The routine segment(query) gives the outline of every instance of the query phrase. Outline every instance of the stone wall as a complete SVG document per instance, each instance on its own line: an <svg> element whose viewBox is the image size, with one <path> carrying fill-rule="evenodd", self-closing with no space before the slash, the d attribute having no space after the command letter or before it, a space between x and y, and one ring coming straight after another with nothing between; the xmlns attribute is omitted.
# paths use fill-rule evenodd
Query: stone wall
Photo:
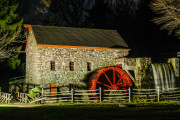
<svg viewBox="0 0 180 120"><path fill-rule="evenodd" d="M150 69L151 65L151 58L136 58L136 66L135 73L136 83L135 83L137 88L149 88L153 87L151 85L153 81L151 67Z"/></svg>
<svg viewBox="0 0 180 120"><path fill-rule="evenodd" d="M135 88L150 88L153 81L152 78L151 65L151 58L126 58L124 59L123 68L128 74L130 76ZM128 71L132 71L131 73ZM133 74L132 76L132 72L134 72Z"/></svg>
<svg viewBox="0 0 180 120"><path fill-rule="evenodd" d="M176 80L177 78L177 83L176 83L179 87L180 85L180 72L179 74L180 70L180 58L172 58L168 60L168 63L172 64L173 68L175 72Z"/></svg>
<svg viewBox="0 0 180 120"><path fill-rule="evenodd" d="M28 42L28 44L26 54L26 81L24 82L28 83L32 83L36 84L37 83L36 79L37 79L40 73L37 68L38 66L37 61L38 51L37 53L38 48L36 42L32 31L31 30L30 36Z"/></svg>
<svg viewBox="0 0 180 120"><path fill-rule="evenodd" d="M39 46L37 47L33 34L31 33L30 39L27 50L26 62L27 66L26 71L26 82L40 84L47 85L51 83L56 83L58 87L59 86L66 86L70 84L74 84L80 86L86 86L87 84L86 78L89 74L98 69L110 66L111 65L123 64L124 60L120 58L118 60L119 56L127 56L129 51L113 50L93 49L71 48L46 47L41 47ZM56 69L55 71L51 70L51 61L56 61ZM70 62L74 62L75 64L75 71L70 71ZM87 62L91 62L92 64L92 71L88 71L87 68Z"/></svg>
<svg viewBox="0 0 180 120"><path fill-rule="evenodd" d="M172 64L173 68L175 72L175 75L178 79L179 77L179 61L180 63L179 58L172 58L168 60L168 63Z"/></svg>

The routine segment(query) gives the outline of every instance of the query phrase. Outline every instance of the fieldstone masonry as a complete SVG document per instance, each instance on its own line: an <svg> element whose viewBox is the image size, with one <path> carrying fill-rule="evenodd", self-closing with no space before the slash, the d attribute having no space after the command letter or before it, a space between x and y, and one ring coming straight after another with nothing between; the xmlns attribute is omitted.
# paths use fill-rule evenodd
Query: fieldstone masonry
<svg viewBox="0 0 180 120"><path fill-rule="evenodd" d="M146 79L150 81L150 82L152 81L151 78L153 76L148 75L148 73L151 74L149 71L147 73L147 69L148 71L150 66L151 66L151 58L125 58L124 61L123 65L123 69L128 73L135 85L134 87L138 88L142 88L144 86L148 86L143 84L145 82L142 82ZM134 76L133 76L127 71L132 71L134 72Z"/></svg>
<svg viewBox="0 0 180 120"><path fill-rule="evenodd" d="M168 60L168 63L172 64L172 65L174 69L176 78L179 79L179 74L180 66L179 62L180 64L180 59L178 58L172 58ZM179 81L179 80L178 79L178 81Z"/></svg>

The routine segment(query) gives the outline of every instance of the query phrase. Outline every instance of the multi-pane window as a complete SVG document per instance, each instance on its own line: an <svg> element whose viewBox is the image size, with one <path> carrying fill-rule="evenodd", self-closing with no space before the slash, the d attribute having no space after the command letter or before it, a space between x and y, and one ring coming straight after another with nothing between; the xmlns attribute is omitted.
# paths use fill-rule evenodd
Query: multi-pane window
<svg viewBox="0 0 180 120"><path fill-rule="evenodd" d="M56 70L56 62L55 61L51 61L51 70Z"/></svg>
<svg viewBox="0 0 180 120"><path fill-rule="evenodd" d="M92 63L91 62L87 62L87 69L88 71L92 71Z"/></svg>
<svg viewBox="0 0 180 120"><path fill-rule="evenodd" d="M70 71L74 71L75 69L75 63L74 62L70 62Z"/></svg>

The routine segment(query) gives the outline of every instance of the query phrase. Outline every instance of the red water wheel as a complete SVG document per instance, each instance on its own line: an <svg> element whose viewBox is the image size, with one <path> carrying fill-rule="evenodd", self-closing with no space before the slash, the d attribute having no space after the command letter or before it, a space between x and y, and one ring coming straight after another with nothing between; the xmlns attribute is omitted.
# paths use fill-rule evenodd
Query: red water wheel
<svg viewBox="0 0 180 120"><path fill-rule="evenodd" d="M103 89L110 89L114 90L127 89L127 88L132 86L132 83L130 78L127 73L118 66L111 66L106 68L100 69L94 72L90 78L88 85L88 89L90 90L94 90L99 89L100 86Z"/></svg>

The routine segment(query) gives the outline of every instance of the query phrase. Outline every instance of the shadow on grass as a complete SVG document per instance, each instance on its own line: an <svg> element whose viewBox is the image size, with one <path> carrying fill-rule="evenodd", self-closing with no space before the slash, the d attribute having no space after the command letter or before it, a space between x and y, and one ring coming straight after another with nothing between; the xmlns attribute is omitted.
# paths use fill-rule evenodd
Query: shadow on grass
<svg viewBox="0 0 180 120"><path fill-rule="evenodd" d="M157 120L170 120L175 119L177 120L179 118L180 110L180 104L176 105L176 104L171 105L165 104L157 105L159 104L139 104L135 106L127 105L129 106L124 107L120 107L119 104L108 104L110 105L104 104L97 104L99 105L90 104L86 105L86 104L82 105L78 104L75 104L71 105L46 105L38 106L33 108L31 107L27 108L23 107L24 108L12 107L0 107L0 120L121 120L130 120L135 119L152 120L150 119Z"/></svg>

